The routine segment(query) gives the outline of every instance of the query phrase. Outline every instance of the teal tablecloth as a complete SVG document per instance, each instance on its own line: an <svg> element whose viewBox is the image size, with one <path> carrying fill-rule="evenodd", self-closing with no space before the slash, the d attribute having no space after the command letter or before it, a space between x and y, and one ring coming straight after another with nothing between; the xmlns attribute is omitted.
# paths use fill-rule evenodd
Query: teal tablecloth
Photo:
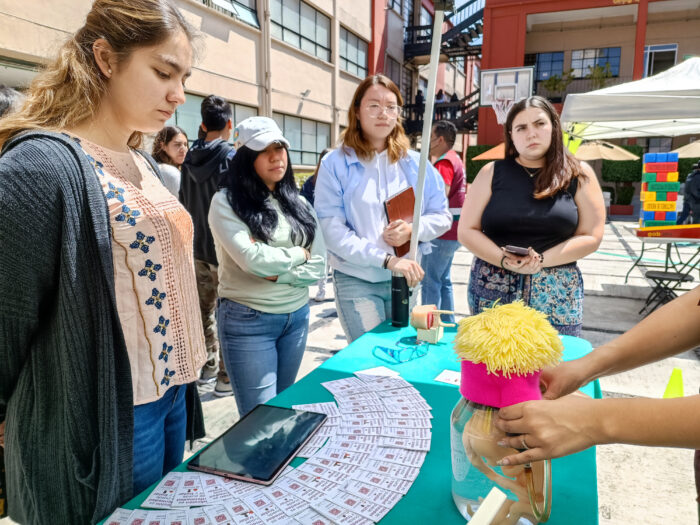
<svg viewBox="0 0 700 525"><path fill-rule="evenodd" d="M381 524L429 524L437 519L440 524L464 524L465 520L458 512L452 500L451 487L450 414L460 395L457 387L432 380L445 369L459 370L459 363L452 349L455 331L448 329L440 343L431 346L427 356L404 363L393 365L374 356L372 351L375 346L393 346L401 338L416 335L413 328L396 329L386 323L354 342L269 402L274 405L289 407L295 404L334 401L333 396L320 383L349 376L355 371L381 366L394 369L415 386L433 409L433 422L431 448L418 476L408 494L381 520ZM574 455L553 460L553 504L551 516L547 523L553 525L592 525L598 523L596 450L592 448ZM573 360L591 351L591 345L583 339L563 336L565 360ZM156 485L126 503L125 508L137 508ZM595 382L586 386L581 390L592 397L600 397L599 385ZM305 460L295 459L291 464L296 467ZM186 471L186 461L175 470Z"/></svg>

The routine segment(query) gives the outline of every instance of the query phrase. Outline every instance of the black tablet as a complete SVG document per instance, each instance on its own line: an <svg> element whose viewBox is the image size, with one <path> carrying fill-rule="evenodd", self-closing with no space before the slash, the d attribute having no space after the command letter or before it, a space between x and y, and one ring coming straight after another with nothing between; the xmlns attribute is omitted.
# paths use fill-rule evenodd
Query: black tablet
<svg viewBox="0 0 700 525"><path fill-rule="evenodd" d="M265 405L258 405L250 412L214 441L205 449L188 463L188 468L239 480L248 481L264 485L270 485L324 422L328 416L323 414Z"/></svg>

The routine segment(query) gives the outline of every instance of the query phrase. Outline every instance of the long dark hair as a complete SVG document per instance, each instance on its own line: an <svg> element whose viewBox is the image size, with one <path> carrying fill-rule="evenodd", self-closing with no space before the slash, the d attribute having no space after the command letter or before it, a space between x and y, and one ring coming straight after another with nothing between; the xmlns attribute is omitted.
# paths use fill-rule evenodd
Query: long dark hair
<svg viewBox="0 0 700 525"><path fill-rule="evenodd" d="M515 103L510 110L507 116L504 128L505 158L514 160L518 155L511 136L513 121L518 114L527 108L533 107L543 110L548 116L552 124L552 132L550 145L545 156L545 165L536 178L534 197L540 199L551 197L560 191L568 188L573 178L587 176L583 173L580 162L563 146L562 132L559 117L555 109L547 99L535 95Z"/></svg>
<svg viewBox="0 0 700 525"><path fill-rule="evenodd" d="M316 167L312 176L313 181L312 184L315 188L316 185L318 173L320 169L322 159L330 150L331 152L331 148L326 148L320 153L319 158Z"/></svg>
<svg viewBox="0 0 700 525"><path fill-rule="evenodd" d="M291 164L288 160L287 170L272 192L266 186L255 170L254 163L260 153L242 145L236 152L221 180L220 187L226 189L228 201L236 215L247 225L255 239L268 244L278 224L278 214L268 198L271 195L276 198L284 215L291 227L291 239L293 244L309 249L315 237L316 222L306 204L300 199ZM289 160L289 153L285 146L286 155Z"/></svg>
<svg viewBox="0 0 700 525"><path fill-rule="evenodd" d="M153 144L152 155L156 162L163 164L169 164L179 168L166 152L163 148L178 135L182 134L186 140L188 139L187 135L183 129L177 126L165 126L156 136Z"/></svg>

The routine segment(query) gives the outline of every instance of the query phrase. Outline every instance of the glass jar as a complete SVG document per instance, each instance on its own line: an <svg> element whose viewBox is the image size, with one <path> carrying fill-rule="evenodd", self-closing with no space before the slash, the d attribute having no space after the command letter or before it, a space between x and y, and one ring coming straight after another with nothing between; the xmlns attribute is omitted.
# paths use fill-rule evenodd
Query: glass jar
<svg viewBox="0 0 700 525"><path fill-rule="evenodd" d="M551 507L551 464L549 460L526 465L500 467L495 464L502 458L520 452L515 449L498 446L497 442L507 436L492 423L499 409L471 402L461 396L451 414L452 493L454 501L461 515L469 521L479 507L481 502L496 485L508 498L493 521L492 525L534 525L548 521Z"/></svg>

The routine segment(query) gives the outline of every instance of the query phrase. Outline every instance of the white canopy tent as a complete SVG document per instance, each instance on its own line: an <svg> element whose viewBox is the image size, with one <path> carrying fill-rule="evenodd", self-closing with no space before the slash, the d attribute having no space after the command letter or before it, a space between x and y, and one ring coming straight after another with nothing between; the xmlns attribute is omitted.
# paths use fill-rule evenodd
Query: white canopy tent
<svg viewBox="0 0 700 525"><path fill-rule="evenodd" d="M657 136L665 136L670 137L700 132L700 57L688 59L665 71L651 77L586 93L567 95L561 117L564 127L578 137L588 139Z"/></svg>

